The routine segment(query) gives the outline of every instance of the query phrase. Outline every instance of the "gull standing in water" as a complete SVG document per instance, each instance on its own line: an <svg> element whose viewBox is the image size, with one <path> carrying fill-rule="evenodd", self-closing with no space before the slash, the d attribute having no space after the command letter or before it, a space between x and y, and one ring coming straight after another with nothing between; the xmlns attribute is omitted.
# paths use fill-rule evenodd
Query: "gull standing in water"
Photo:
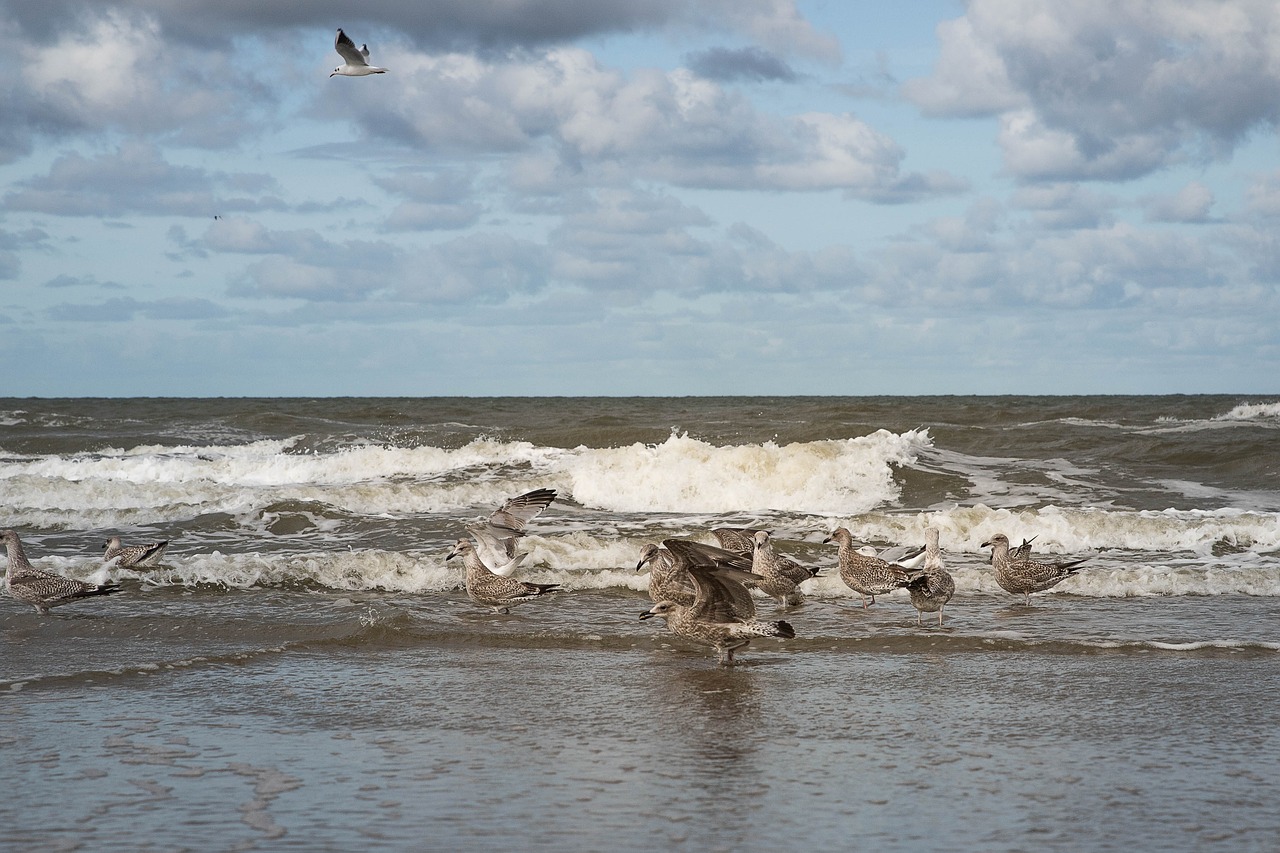
<svg viewBox="0 0 1280 853"><path fill-rule="evenodd" d="M877 594L885 594L908 585L912 574L900 565L860 553L854 547L854 541L851 534L846 528L838 527L823 542L828 544L834 542L839 546L839 571L842 580L860 596L864 609L868 608L868 597L873 605Z"/></svg>
<svg viewBox="0 0 1280 853"><path fill-rule="evenodd" d="M16 530L0 531L0 541L4 542L7 554L6 588L9 594L16 599L31 604L40 614L47 614L50 608L76 599L115 593L120 590L117 584L92 584L37 569L28 561Z"/></svg>
<svg viewBox="0 0 1280 853"><path fill-rule="evenodd" d="M763 592L777 599L783 608L800 604L804 597L798 588L799 584L817 575L818 570L806 568L788 557L776 554L773 549L771 536L767 531L759 530L753 534L753 553L752 572L764 578L756 587Z"/></svg>
<svg viewBox="0 0 1280 853"><path fill-rule="evenodd" d="M750 593L743 581L759 581L758 576L740 570L699 561L693 552L683 546L690 544L679 540L667 540L663 543L669 550L689 560L688 575L696 590L693 605L684 605L669 600L657 602L650 610L640 613L641 620L661 616L672 633L701 644L715 647L720 665L733 665L734 652L748 645L752 638L762 636L785 638L793 638L796 632L786 621L768 622L738 615L750 602Z"/></svg>
<svg viewBox="0 0 1280 853"><path fill-rule="evenodd" d="M1089 558L1057 563L1045 563L1026 559L1011 559L1010 554L1010 542L1005 534L996 534L980 547L992 547L992 564L997 584L1009 593L1024 595L1024 604L1029 605L1029 594L1050 589L1079 570L1078 566ZM1029 542L1024 542L1024 547L1029 548Z"/></svg>
<svg viewBox="0 0 1280 853"><path fill-rule="evenodd" d="M335 68L330 76L346 76L355 77L386 73L386 69L372 66L368 63L369 51L365 43L358 50L353 41L339 28L336 33L335 44L336 50L344 60L344 64Z"/></svg>
<svg viewBox="0 0 1280 853"><path fill-rule="evenodd" d="M458 540L445 561L462 556L465 570L465 586L469 598L476 603L492 607L495 613L509 613L509 607L556 591L560 584L540 584L524 582L494 574L481 560L470 540L464 538Z"/></svg>
<svg viewBox="0 0 1280 853"><path fill-rule="evenodd" d="M482 561L492 573L502 576L509 576L528 555L516 551L517 540L525 536L528 523L542 513L555 499L557 494L555 490L540 488L509 499L503 505L488 516L482 524L467 528L474 538L474 545Z"/></svg>
<svg viewBox="0 0 1280 853"><path fill-rule="evenodd" d="M944 569L939 546L939 529L931 527L926 529L926 545L923 570L914 574L907 587L913 605L917 610L917 625L921 626L921 617L924 612L937 612L939 628L943 623L943 609L955 593L954 579Z"/></svg>
<svg viewBox="0 0 1280 853"><path fill-rule="evenodd" d="M124 546L119 536L112 536L105 543L104 561L109 562L117 559L117 566L121 568L134 568L151 567L158 565L168 545L168 540L136 545Z"/></svg>
<svg viewBox="0 0 1280 853"><path fill-rule="evenodd" d="M653 602L672 601L687 607L693 605L696 595L696 589L689 575L690 568L695 565L708 565L738 570L743 573L741 580L748 585L760 579L750 574L751 560L745 556L712 546L686 540L669 539L664 541L661 547L650 543L643 547L637 567L637 572L648 564L650 572L648 595ZM735 605L735 614L743 618L752 618L756 612L754 602L749 595Z"/></svg>

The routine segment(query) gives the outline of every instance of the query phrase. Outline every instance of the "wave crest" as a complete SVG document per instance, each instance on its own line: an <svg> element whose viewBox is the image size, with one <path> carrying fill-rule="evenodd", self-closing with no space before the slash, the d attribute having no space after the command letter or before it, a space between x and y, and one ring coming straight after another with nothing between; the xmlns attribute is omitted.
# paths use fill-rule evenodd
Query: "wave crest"
<svg viewBox="0 0 1280 853"><path fill-rule="evenodd" d="M760 510L817 514L861 513L897 499L900 489L893 476L894 467L912 464L922 450L931 446L927 429L896 434L883 429L863 437L779 445L769 441L761 444L720 446L674 432L664 443L605 449L580 448L563 463L575 500L588 507L619 512L721 513Z"/></svg>

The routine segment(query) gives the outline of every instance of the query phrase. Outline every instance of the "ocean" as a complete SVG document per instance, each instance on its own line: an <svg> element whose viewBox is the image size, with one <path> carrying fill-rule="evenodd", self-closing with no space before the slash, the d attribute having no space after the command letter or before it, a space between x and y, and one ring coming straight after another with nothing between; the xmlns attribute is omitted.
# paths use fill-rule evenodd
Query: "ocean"
<svg viewBox="0 0 1280 853"><path fill-rule="evenodd" d="M12 598L0 598L0 848L25 851L810 850L943 851L1280 850L1280 398L1221 395L1072 397L0 399L0 527L16 529L36 567L87 580L119 582L121 593L65 604L44 617ZM806 602L776 615L773 600L759 599L761 617L788 619L796 638L754 640L732 667L639 614L649 606L640 548L673 536L711 543L714 526L767 527L779 552L824 571L805 585ZM467 600L452 543L506 499L534 488L557 489L558 499L530 524L519 578L562 588L501 615ZM941 628L896 591L866 610L836 574L836 549L822 541L838 525L879 548L916 543L934 526L957 589ZM1032 539L1041 558L1089 558L1082 571L1027 604L996 586L983 543L997 533ZM127 543L170 540L162 565L133 571L102 562L103 542L117 534Z"/></svg>

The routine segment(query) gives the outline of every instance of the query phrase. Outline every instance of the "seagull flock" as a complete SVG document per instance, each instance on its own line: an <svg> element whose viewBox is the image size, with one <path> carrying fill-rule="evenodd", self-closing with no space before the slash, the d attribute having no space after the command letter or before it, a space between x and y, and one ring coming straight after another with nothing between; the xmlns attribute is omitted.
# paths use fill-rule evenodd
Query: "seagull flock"
<svg viewBox="0 0 1280 853"><path fill-rule="evenodd" d="M732 665L735 654L755 637L795 638L795 630L788 621L759 619L754 591L774 600L781 611L803 603L800 585L821 572L775 551L771 533L760 529L723 527L710 530L718 546L678 537L644 545L635 570L649 569L648 595L653 603L639 618L662 618L673 635L716 649L720 664ZM444 561L461 557L466 592L471 601L505 615L513 606L557 592L560 585L525 582L512 576L528 555L518 549L530 523L556 499L556 490L539 488L509 499L480 522L466 527L469 536L458 539ZM942 564L938 528L927 528L925 546L892 548L878 553L869 546L858 547L848 528L837 527L823 542L837 545L839 576L859 596L864 610L875 604L875 596L905 588L917 613L917 627L925 613L936 613L942 628L944 608L954 595L955 583ZM55 606L85 598L117 593L118 583L93 584L32 567L16 530L3 530L0 535L7 551L6 591L44 615ZM1050 563L1031 560L1029 539L1012 552L1008 538L998 533L982 546L991 548L994 575L999 587L1029 602L1031 593L1048 590L1077 571L1084 560ZM169 541L126 546L114 535L105 544L104 561L121 568L144 568L159 565Z"/></svg>
<svg viewBox="0 0 1280 853"><path fill-rule="evenodd" d="M654 605L639 618L662 617L673 634L717 650L720 664L732 665L735 651L746 646L752 637L794 638L796 632L786 620L758 620L752 589L775 600L783 610L803 603L800 585L820 572L775 551L771 534L766 530L724 527L711 530L718 546L677 538L643 546L637 570L649 567L648 593ZM466 593L472 601L505 615L512 606L557 592L559 585L524 582L511 576L527 556L516 548L529 523L553 503L557 492L542 487L508 500L481 524L466 528L471 538L459 538L445 560L461 557ZM823 542L838 545L839 578L859 596L864 610L875 603L875 596L906 588L917 613L918 627L924 613L937 613L939 628L943 623L943 609L955 593L955 582L942 565L937 528L926 529L926 546L893 548L879 553L869 546L858 547L849 530L839 526ZM119 592L118 583L92 584L32 567L15 530L0 531L7 552L6 590L11 597L32 605L41 615L63 603ZM1030 540L1011 552L1009 538L998 533L982 546L992 548L992 565L998 586L1029 603L1031 593L1046 591L1077 571L1083 560L1047 564L1030 559ZM115 535L107 541L103 560L120 568L145 568L160 564L168 541L125 546ZM370 64L367 44L356 45L340 27L333 47L344 61L329 76L361 77L388 72Z"/></svg>

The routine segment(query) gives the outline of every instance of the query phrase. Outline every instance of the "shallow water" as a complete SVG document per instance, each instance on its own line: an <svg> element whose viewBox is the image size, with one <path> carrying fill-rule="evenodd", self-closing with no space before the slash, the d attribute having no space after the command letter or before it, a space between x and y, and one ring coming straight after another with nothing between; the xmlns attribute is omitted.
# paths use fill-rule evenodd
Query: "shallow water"
<svg viewBox="0 0 1280 853"><path fill-rule="evenodd" d="M906 604L892 595L866 612L854 602L809 602L786 614L805 634L795 641L756 640L731 669L636 617L647 601L638 594L581 593L500 616L477 610L459 594L358 601L326 594L239 591L189 598L190 630L164 636L140 608L120 598L88 615L6 614L7 672L50 660L40 649L57 644L63 669L5 685L0 742L13 812L0 839L21 850L241 850L602 849L739 849L863 847L880 850L1144 850L1158 834L1162 850L1271 850L1280 836L1274 803L1280 791L1280 710L1274 700L1276 602L1268 598L1224 596L1186 600L1054 598L1027 607L988 595L956 601L945 629L917 629ZM265 621L211 650L207 625L227 616Z"/></svg>
<svg viewBox="0 0 1280 853"><path fill-rule="evenodd" d="M0 600L0 762L7 785L0 816L0 846L17 850L855 849L884 850L1274 850L1280 848L1280 714L1273 696L1280 651L1280 404L1267 400L1168 397L674 400L0 401L0 479L6 515L39 568L122 583L121 594L70 604L45 618L9 599ZM648 604L645 575L634 570L641 544L676 535L700 538L715 524L770 526L779 550L827 571L807 586L808 602L784 613L796 640L755 640L731 669L638 615ZM545 485L561 496L531 527L522 579L563 584L562 592L498 616L467 601L448 550L466 526L509 496ZM835 550L820 541L837 524L880 546L911 542L936 525L958 589L941 630L897 592L865 611L834 574ZM996 587L980 543L995 532L1035 539L1041 555L1092 556L1085 571L1025 606ZM173 540L162 567L134 572L100 562L102 540L116 532L128 541Z"/></svg>

